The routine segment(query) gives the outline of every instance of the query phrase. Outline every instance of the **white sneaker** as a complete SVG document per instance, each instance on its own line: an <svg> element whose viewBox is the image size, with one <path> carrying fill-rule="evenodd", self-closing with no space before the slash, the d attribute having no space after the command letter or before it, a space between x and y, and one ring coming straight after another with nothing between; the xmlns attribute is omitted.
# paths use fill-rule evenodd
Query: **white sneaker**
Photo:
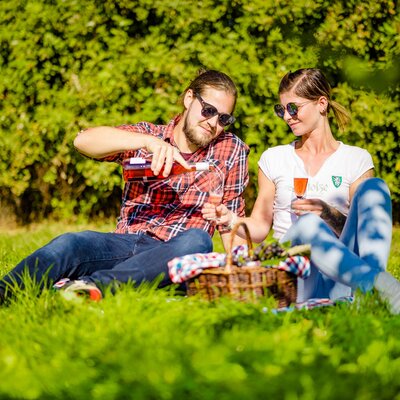
<svg viewBox="0 0 400 400"><path fill-rule="evenodd" d="M99 301L103 298L101 290L97 287L94 283L81 280L70 280L66 278L56 283L53 287L63 292L68 293L73 293L79 296L87 296L91 300L95 301Z"/></svg>
<svg viewBox="0 0 400 400"><path fill-rule="evenodd" d="M392 314L400 314L400 282L395 278L387 271L383 271L378 273L375 281L374 286L382 298L384 300L388 302Z"/></svg>

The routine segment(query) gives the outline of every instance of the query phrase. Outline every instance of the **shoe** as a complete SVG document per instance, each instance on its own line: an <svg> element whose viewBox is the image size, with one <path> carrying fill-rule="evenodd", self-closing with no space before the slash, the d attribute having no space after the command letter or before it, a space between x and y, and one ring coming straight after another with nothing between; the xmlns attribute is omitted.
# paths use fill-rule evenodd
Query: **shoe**
<svg viewBox="0 0 400 400"><path fill-rule="evenodd" d="M378 273L374 284L375 289L377 289L382 299L388 303L391 313L396 315L400 314L400 282L395 278L387 271L383 271Z"/></svg>
<svg viewBox="0 0 400 400"><path fill-rule="evenodd" d="M66 278L56 282L53 286L54 288L61 291L65 293L73 293L79 296L87 296L90 300L98 302L98 301L102 300L102 292L94 283L81 280L71 280Z"/></svg>

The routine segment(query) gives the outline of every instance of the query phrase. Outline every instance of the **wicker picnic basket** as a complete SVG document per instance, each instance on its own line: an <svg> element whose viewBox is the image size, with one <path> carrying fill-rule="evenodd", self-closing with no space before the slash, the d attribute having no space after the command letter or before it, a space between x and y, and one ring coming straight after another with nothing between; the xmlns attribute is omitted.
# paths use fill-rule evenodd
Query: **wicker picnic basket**
<svg viewBox="0 0 400 400"><path fill-rule="evenodd" d="M284 307L296 302L297 290L297 276L291 273L273 268L268 268L260 266L249 265L240 267L233 265L232 258L232 251L234 238L236 233L240 226L244 228L250 256L253 251L249 230L245 223L239 223L232 229L229 247L227 250L226 267L204 269L202 273L187 281L187 293L189 296L198 295L208 300L214 300L223 296L227 296L242 301L251 301L257 298L267 295L271 295L278 301L278 307ZM300 250L304 250L304 246L298 246L287 250L286 254L291 255L298 254Z"/></svg>

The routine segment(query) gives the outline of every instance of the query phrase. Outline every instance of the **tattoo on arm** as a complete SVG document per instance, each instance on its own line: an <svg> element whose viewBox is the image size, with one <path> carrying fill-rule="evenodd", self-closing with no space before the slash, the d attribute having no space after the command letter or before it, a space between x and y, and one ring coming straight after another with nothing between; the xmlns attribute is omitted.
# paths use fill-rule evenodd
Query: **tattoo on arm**
<svg viewBox="0 0 400 400"><path fill-rule="evenodd" d="M320 216L332 229L335 234L339 237L342 231L347 218L341 212L334 208L327 205L321 213Z"/></svg>

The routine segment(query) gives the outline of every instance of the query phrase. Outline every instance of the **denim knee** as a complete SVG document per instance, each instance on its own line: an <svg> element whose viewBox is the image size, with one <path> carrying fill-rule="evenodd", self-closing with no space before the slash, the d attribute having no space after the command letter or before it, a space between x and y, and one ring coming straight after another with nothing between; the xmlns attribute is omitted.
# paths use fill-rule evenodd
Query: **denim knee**
<svg viewBox="0 0 400 400"><path fill-rule="evenodd" d="M61 255L72 252L72 254L80 248L86 247L86 243L91 242L90 235L92 231L84 231L82 232L76 232L66 233L59 236L52 240L49 244L42 248L45 252L49 250L57 255Z"/></svg>
<svg viewBox="0 0 400 400"><path fill-rule="evenodd" d="M307 237L312 237L316 235L317 235L321 228L322 222L321 218L317 215L313 213L308 213L299 217L299 218L295 223L296 230L304 236Z"/></svg>
<svg viewBox="0 0 400 400"><path fill-rule="evenodd" d="M326 229L330 230L320 217L313 213L308 213L301 216L288 230L284 236L281 240L283 242L290 241L292 245L296 245L306 243L310 243L310 241L316 237Z"/></svg>
<svg viewBox="0 0 400 400"><path fill-rule="evenodd" d="M194 253L207 253L212 251L213 245L212 240L208 233L201 229L195 228L191 228L175 237L179 244L179 248L181 253L185 253L189 254Z"/></svg>
<svg viewBox="0 0 400 400"><path fill-rule="evenodd" d="M297 221L296 220L296 225L302 227L302 228L306 228L310 226L315 226L320 224L321 220L321 218L317 215L313 213L306 213L308 214L301 215Z"/></svg>
<svg viewBox="0 0 400 400"><path fill-rule="evenodd" d="M85 231L83 232L73 232L63 233L62 235L58 236L50 242L47 246L55 250L58 249L73 249L82 246L88 238L87 237L87 233L91 231Z"/></svg>

